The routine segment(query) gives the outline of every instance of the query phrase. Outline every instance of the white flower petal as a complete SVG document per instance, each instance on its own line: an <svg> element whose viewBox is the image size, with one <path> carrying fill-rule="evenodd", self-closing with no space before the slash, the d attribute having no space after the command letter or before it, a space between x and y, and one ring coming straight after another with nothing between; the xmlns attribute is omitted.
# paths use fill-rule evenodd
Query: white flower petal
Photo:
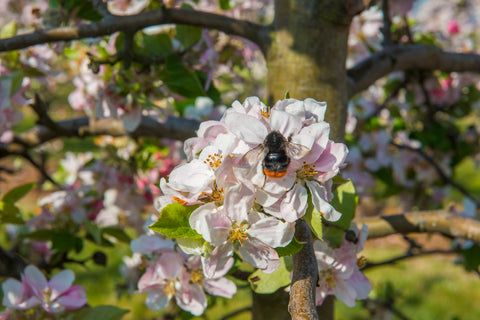
<svg viewBox="0 0 480 320"><path fill-rule="evenodd" d="M307 179L306 183L311 193L312 197L312 201L315 207L324 217L328 221L334 222L339 220L342 214L339 212L324 199L326 196L326 189L319 183L315 181L308 181Z"/></svg>
<svg viewBox="0 0 480 320"><path fill-rule="evenodd" d="M228 113L224 119L225 123L230 131L242 140L255 145L261 144L264 140L268 133L268 131L264 124L255 118L250 116L238 113Z"/></svg>

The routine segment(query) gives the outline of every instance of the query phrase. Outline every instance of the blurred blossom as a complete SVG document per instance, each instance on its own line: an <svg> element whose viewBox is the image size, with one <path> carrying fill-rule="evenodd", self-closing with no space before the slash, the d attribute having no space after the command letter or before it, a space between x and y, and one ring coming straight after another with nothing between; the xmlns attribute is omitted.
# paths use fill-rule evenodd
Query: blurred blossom
<svg viewBox="0 0 480 320"><path fill-rule="evenodd" d="M115 15L132 15L140 13L144 9L150 4L150 0L107 0L108 8L111 13Z"/></svg>
<svg viewBox="0 0 480 320"><path fill-rule="evenodd" d="M22 281L10 278L3 282L2 287L4 293L3 304L7 309L27 310L35 307L40 306L48 313L61 313L67 310L74 310L82 307L87 303L85 289L78 285L72 285L75 277L72 271L67 269L63 270L58 273L48 281L39 269L33 265L29 265L25 269L22 275Z"/></svg>
<svg viewBox="0 0 480 320"><path fill-rule="evenodd" d="M460 32L460 27L458 23L455 19L451 19L453 20L448 21L447 25L447 29L448 33L452 35L457 34Z"/></svg>
<svg viewBox="0 0 480 320"><path fill-rule="evenodd" d="M368 234L368 227L364 224L361 231L356 231L357 240L355 243L344 239L341 247L336 249L330 248L327 243L319 240L314 241L314 247L319 275L316 291L316 304L320 306L328 295L333 295L339 300L349 307L354 307L356 300L366 299L372 289L371 283L359 269L365 263L362 259L357 258L357 254L363 250L363 245L367 238Z"/></svg>

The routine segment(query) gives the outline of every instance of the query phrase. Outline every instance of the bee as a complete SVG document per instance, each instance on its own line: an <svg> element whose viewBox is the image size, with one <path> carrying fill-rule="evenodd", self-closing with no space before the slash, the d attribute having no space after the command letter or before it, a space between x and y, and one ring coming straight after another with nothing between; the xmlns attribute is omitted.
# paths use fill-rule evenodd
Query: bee
<svg viewBox="0 0 480 320"><path fill-rule="evenodd" d="M290 139L286 139L279 131L271 131L265 138L262 144L260 144L253 149L247 152L244 156L244 162L248 163L251 167L254 163L258 163L263 155L262 165L265 176L273 178L280 178L286 175L291 159L299 159L306 155L310 152L310 149L302 145L291 142Z"/></svg>

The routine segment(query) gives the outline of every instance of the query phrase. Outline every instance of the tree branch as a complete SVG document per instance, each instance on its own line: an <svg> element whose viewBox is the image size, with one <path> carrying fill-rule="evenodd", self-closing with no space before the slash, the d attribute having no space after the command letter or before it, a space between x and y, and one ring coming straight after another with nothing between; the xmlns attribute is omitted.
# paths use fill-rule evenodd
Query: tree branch
<svg viewBox="0 0 480 320"><path fill-rule="evenodd" d="M367 262L367 263L362 270L368 269L381 266L390 265L394 264L400 261L416 257L431 255L447 255L458 254L458 252L454 250L427 250L425 251L421 251L414 253L409 252L403 255L392 258L384 261L378 262Z"/></svg>
<svg viewBox="0 0 480 320"><path fill-rule="evenodd" d="M385 216L378 216L365 218L355 219L355 222L360 229L364 222L368 226L369 232L369 239L383 237L394 234L403 234L423 232L427 232L431 233L438 232L448 237L468 239L480 244L480 222L475 220L461 217L450 213L444 210L438 210L436 211L424 211Z"/></svg>
<svg viewBox="0 0 480 320"><path fill-rule="evenodd" d="M421 45L393 45L372 55L348 70L349 84L349 98L366 89L377 80L394 71L415 69L424 70L440 70L446 72L480 72L480 55L469 53L460 53L446 52L435 46Z"/></svg>
<svg viewBox="0 0 480 320"><path fill-rule="evenodd" d="M346 0L345 2L345 6L347 14L351 16L354 16L359 14L365 10L369 9L372 6L376 4L379 0Z"/></svg>
<svg viewBox="0 0 480 320"><path fill-rule="evenodd" d="M199 125L198 121L174 117L169 117L165 123L161 123L151 117L143 116L141 122L135 131L131 132L127 132L124 128L122 120L109 118L95 119L85 117L56 122L56 125L61 129L57 131L42 125L37 126L16 138L15 141L9 144L0 144L0 158L13 154L19 154L53 139L64 137L74 137L83 138L89 136L107 135L116 136L122 136L129 135L133 137L150 137L167 138L181 141L194 136Z"/></svg>
<svg viewBox="0 0 480 320"><path fill-rule="evenodd" d="M315 302L315 291L318 274L317 264L314 252L310 229L304 220L300 219L296 223L295 237L298 241L305 242L301 250L293 256L293 269L292 282L290 290L290 299L288 309L291 315L292 319L296 320L303 319L309 319L311 320L318 319Z"/></svg>
<svg viewBox="0 0 480 320"><path fill-rule="evenodd" d="M118 31L137 31L150 26L172 23L191 25L206 28L219 30L231 35L241 36L254 42L264 51L269 42L269 37L265 26L242 20L235 19L217 14L201 11L182 9L171 9L163 8L161 9L144 12L136 15L124 16L106 15L103 20L89 24L82 24L74 26L40 30L34 32L0 40L0 52L10 51L24 48L35 45L61 41L67 41L95 37L106 36Z"/></svg>
<svg viewBox="0 0 480 320"><path fill-rule="evenodd" d="M447 175L436 161L424 151L422 149L400 144L391 141L391 145L392 145L399 149L403 149L415 152L418 154L433 167L442 180L447 184L449 184L455 188L461 193L465 196L472 200L479 208L480 206L480 201L473 196L467 189L453 180L452 178Z"/></svg>

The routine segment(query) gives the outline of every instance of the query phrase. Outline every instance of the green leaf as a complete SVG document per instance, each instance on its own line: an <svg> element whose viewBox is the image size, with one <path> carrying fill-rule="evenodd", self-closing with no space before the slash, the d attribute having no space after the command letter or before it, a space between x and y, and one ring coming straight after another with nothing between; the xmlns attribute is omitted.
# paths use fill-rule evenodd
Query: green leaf
<svg viewBox="0 0 480 320"><path fill-rule="evenodd" d="M264 274L261 270L257 270L250 275L248 279L250 283L251 287L256 293L265 294L270 294L276 292L279 288L285 287L291 283L290 274L293 268L291 257L280 257L280 265L277 270L270 274Z"/></svg>
<svg viewBox="0 0 480 320"><path fill-rule="evenodd" d="M308 191L308 206L305 214L303 218L307 223L308 224L310 229L313 233L318 239L323 240L323 235L324 231L323 230L324 226L322 222L323 221L323 217L321 213L315 209L311 199L311 194L309 190Z"/></svg>
<svg viewBox="0 0 480 320"><path fill-rule="evenodd" d="M98 225L87 220L85 223L86 229L89 235L90 235L94 242L100 245L104 244L104 239L102 236L102 231L100 227Z"/></svg>
<svg viewBox="0 0 480 320"><path fill-rule="evenodd" d="M167 34L162 33L154 35L143 34L139 33L139 35L136 39L136 44L139 48L138 49L140 54L143 54L151 56L165 56L172 53L173 49L172 42L170 38Z"/></svg>
<svg viewBox="0 0 480 320"><path fill-rule="evenodd" d="M28 183L23 185L22 185L15 188L11 190L3 196L2 201L8 203L13 204L23 197L34 188L35 188L36 184L37 183Z"/></svg>
<svg viewBox="0 0 480 320"><path fill-rule="evenodd" d="M17 33L17 25L15 20L13 20L4 26L3 27L0 32L0 37L1 39L8 38L15 36Z"/></svg>
<svg viewBox="0 0 480 320"><path fill-rule="evenodd" d="M184 206L178 203L174 203L166 206L162 211L160 216L156 222L148 228L154 231L164 235L171 238L182 238L199 239L203 237L192 229L189 223L189 218L191 214L198 206Z"/></svg>
<svg viewBox="0 0 480 320"><path fill-rule="evenodd" d="M24 238L31 239L37 241L47 241L51 240L54 234L51 229L42 229L23 235L22 238Z"/></svg>
<svg viewBox="0 0 480 320"><path fill-rule="evenodd" d="M219 5L222 10L227 10L231 9L230 1L228 0L219 0Z"/></svg>
<svg viewBox="0 0 480 320"><path fill-rule="evenodd" d="M181 59L176 55L169 55L166 59L165 64L165 68L161 75L162 79L167 86L170 90L183 96L187 98L195 98L199 96L203 96L206 94L202 87L201 83L195 73L188 70L183 64Z"/></svg>
<svg viewBox="0 0 480 320"><path fill-rule="evenodd" d="M0 223L24 224L25 222L21 216L19 208L14 205L14 204L7 202L0 201Z"/></svg>
<svg viewBox="0 0 480 320"><path fill-rule="evenodd" d="M285 256L291 256L295 254L300 251L305 243L305 242L298 242L294 236L292 240L287 246L283 247L279 247L275 248L280 257Z"/></svg>
<svg viewBox="0 0 480 320"><path fill-rule="evenodd" d="M122 309L115 306L106 305L103 305L90 308L83 308L75 312L75 314L72 320L89 320L93 319L112 320L117 320L121 319L124 315L130 311L126 309Z"/></svg>
<svg viewBox="0 0 480 320"><path fill-rule="evenodd" d="M102 230L103 235L107 235L111 236L120 241L129 244L131 240L131 239L128 235L123 229L112 227L107 227L103 229Z"/></svg>
<svg viewBox="0 0 480 320"><path fill-rule="evenodd" d="M479 246L475 244L470 247L461 251L464 259L464 266L466 270L471 271L477 271L479 270L480 262L480 246Z"/></svg>
<svg viewBox="0 0 480 320"><path fill-rule="evenodd" d="M289 91L286 91L284 99L289 99L290 98L290 94Z"/></svg>
<svg viewBox="0 0 480 320"><path fill-rule="evenodd" d="M67 231L61 231L52 235L52 249L59 251L66 252L73 250L78 253L83 249L83 240Z"/></svg>
<svg viewBox="0 0 480 320"><path fill-rule="evenodd" d="M341 218L335 222L329 222L330 226L325 229L325 238L332 246L337 247L341 245L343 241L344 229L349 229L355 214L356 205L358 201L358 197L356 196L355 189L352 182L350 181L339 186L334 192L334 197L331 202L331 205L342 214Z"/></svg>
<svg viewBox="0 0 480 320"><path fill-rule="evenodd" d="M186 25L177 25L176 28L176 37L181 44L184 49L188 48L192 46L198 42L201 38L202 29L199 27L192 26Z"/></svg>

